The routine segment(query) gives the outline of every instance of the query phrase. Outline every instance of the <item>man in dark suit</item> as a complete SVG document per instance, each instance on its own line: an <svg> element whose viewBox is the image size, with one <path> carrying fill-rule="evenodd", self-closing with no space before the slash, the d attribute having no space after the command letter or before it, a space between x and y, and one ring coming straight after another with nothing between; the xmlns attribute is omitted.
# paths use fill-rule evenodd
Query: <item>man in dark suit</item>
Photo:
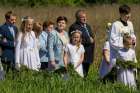
<svg viewBox="0 0 140 93"><path fill-rule="evenodd" d="M69 29L69 36L70 36L72 31L79 30L82 32L82 44L83 44L85 49L85 53L83 65L84 76L86 77L88 73L90 65L91 64L93 63L94 49L95 42L94 37L93 31L92 31L90 26L87 24L87 20L86 13L84 10L78 10L75 15L76 19L75 23L72 24Z"/></svg>
<svg viewBox="0 0 140 93"><path fill-rule="evenodd" d="M4 24L0 27L0 37L1 35L0 41L0 45L2 49L2 51L1 60L4 67L4 70L9 71L9 67L10 68L14 69L15 63L15 41L16 35L18 31L17 27L14 25L16 21L16 16L12 11L8 11L5 15L5 20L6 20Z"/></svg>

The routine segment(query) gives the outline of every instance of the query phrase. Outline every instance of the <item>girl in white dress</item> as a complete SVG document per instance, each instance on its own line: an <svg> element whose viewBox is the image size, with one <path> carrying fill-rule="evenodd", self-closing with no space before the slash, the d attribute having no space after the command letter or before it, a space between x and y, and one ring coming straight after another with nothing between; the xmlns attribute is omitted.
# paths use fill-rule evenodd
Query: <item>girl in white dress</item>
<svg viewBox="0 0 140 93"><path fill-rule="evenodd" d="M125 35L124 34L123 45L124 43L124 48L123 48L118 51L117 60L117 61L122 62L126 62L126 65L128 62L132 62L136 63L137 62L135 53L134 49L130 48L132 47L132 41L131 36ZM134 87L132 88L136 87L135 74L133 73L137 70L134 68L124 68L123 66L119 66L119 68L117 72L118 72L117 76L117 80L120 82L124 83L124 84L129 86L130 87Z"/></svg>
<svg viewBox="0 0 140 93"><path fill-rule="evenodd" d="M84 77L83 73L83 69L82 64L84 57L84 53L85 51L83 45L81 43L81 32L77 30L75 32L74 30L71 34L71 39L69 44L67 44L64 50L64 63L67 70L68 59L70 61L68 62L74 65L74 67L75 71L82 77Z"/></svg>
<svg viewBox="0 0 140 93"><path fill-rule="evenodd" d="M22 21L21 28L21 32L19 32L16 43L16 67L19 68L20 68L20 65L24 65L28 67L27 68L34 70L37 70L38 71L40 67L40 63L39 52L37 46L38 45L36 41L36 37L35 34L32 30L33 26L33 19L29 17L27 18Z"/></svg>

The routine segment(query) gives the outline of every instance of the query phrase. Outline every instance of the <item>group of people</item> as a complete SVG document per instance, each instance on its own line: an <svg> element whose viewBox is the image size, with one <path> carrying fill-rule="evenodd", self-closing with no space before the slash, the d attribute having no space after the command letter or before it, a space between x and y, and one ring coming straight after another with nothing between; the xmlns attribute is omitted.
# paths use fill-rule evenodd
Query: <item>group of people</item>
<svg viewBox="0 0 140 93"><path fill-rule="evenodd" d="M6 22L0 27L0 38L1 56L1 60L3 68L7 72L14 69L20 70L21 66L23 65L30 69L38 71L41 69L42 70L54 71L63 67L67 70L68 64L72 64L76 72L82 77L86 77L88 74L89 68L93 61L94 54L95 40L94 32L91 28L87 23L86 11L82 10L78 10L75 14L76 21L69 27L69 31L65 31L66 26L68 21L65 16L61 16L57 17L56 22L56 26L55 23L49 20L45 21L43 24L34 21L34 19L28 16L24 17L19 30L15 25L16 19L16 15L12 11L8 11L5 15ZM130 62L137 62L135 53L136 39L132 23L129 19L130 17L130 11L131 11L130 7L126 5L123 5L119 7L120 18L112 24L108 24L107 35L108 37L105 43L103 50L103 59L100 66L99 74L101 79L105 80L108 78L113 78L109 76L109 75L114 68L117 68L117 80L127 85L136 87L135 75L134 72L137 72L136 68L124 68L116 64L118 60L125 63Z"/></svg>
<svg viewBox="0 0 140 93"><path fill-rule="evenodd" d="M107 30L107 35L108 37L104 45L103 50L103 57L102 62L100 66L100 72L99 70L100 76L100 78L104 80L114 80L114 79L127 85L130 87L136 88L136 86L137 70L134 65L133 66L129 64L134 64L137 63L136 54L135 55L136 40L136 36L135 36L132 22L130 20L130 12L131 10L129 6L127 5L123 5L119 7L120 19L119 19L112 23L114 24L108 23ZM111 74L111 73L115 72L115 75Z"/></svg>
<svg viewBox="0 0 140 93"><path fill-rule="evenodd" d="M56 22L56 26L55 23L49 20L43 22L43 25L39 22L35 22L35 21L32 17L26 16L21 19L22 22L19 30L15 25L16 21L16 16L12 11L8 11L5 15L5 19L6 21L0 28L0 36L1 57L1 62L5 71L7 72L10 70L15 70L13 69L20 70L21 66L25 66L29 69L37 71L42 70L54 71L63 68L67 69L68 64L72 64L74 68L74 69L81 77L85 77L87 76L90 65L93 61L94 45L94 37L91 28L86 22L86 12L83 10L78 10L75 15L76 17L76 22L70 26L70 27L69 31L65 31L68 20L65 16L61 16L57 17Z"/></svg>

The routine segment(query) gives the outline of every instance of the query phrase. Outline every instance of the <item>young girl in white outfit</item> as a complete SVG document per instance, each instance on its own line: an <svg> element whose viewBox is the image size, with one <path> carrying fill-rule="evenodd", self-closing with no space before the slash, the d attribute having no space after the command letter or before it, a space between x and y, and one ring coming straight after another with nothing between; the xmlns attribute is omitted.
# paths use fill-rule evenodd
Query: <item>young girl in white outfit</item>
<svg viewBox="0 0 140 93"><path fill-rule="evenodd" d="M132 50L132 40L131 36L125 35L124 34L123 42L124 48L120 49L118 52L117 59L117 63L118 61L122 63L123 62L125 62L126 65L130 63L129 62L137 63L135 62L137 62L135 52L133 48ZM118 72L117 76L117 80L120 82L124 83L124 84L129 86L130 87L136 87L135 74L133 73L137 70L136 69L131 67L132 68L124 68L124 66L119 65L119 68L117 72Z"/></svg>
<svg viewBox="0 0 140 93"><path fill-rule="evenodd" d="M16 67L19 68L20 68L20 65L24 65L28 67L27 68L34 70L37 70L38 71L40 67L40 62L39 53L37 45L38 45L36 39L35 33L32 31L33 25L33 19L29 17L29 18L24 19L21 25L21 32L19 32L16 43Z"/></svg>
<svg viewBox="0 0 140 93"><path fill-rule="evenodd" d="M71 33L71 38L70 43L67 44L64 51L64 62L66 69L67 67L68 61L68 59L70 63L74 65L74 68L77 73L82 77L84 77L83 73L83 69L82 64L84 57L84 53L85 51L83 45L81 43L81 32L77 30L72 32Z"/></svg>
<svg viewBox="0 0 140 93"><path fill-rule="evenodd" d="M111 69L110 66L110 46L108 38L109 38L109 33L111 29L111 23L108 23L107 26L106 30L107 28L107 39L104 44L103 49L103 54L102 61L100 65L99 74L100 79L104 79L102 80L107 79L105 77L107 76Z"/></svg>

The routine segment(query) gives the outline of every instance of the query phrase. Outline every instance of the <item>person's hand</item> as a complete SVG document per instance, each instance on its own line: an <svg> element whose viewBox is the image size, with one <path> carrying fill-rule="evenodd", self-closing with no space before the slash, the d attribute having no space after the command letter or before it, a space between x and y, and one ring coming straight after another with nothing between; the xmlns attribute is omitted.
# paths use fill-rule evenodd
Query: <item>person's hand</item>
<svg viewBox="0 0 140 93"><path fill-rule="evenodd" d="M54 70L56 65L55 61L49 61L48 65L48 69L49 71L53 71Z"/></svg>
<svg viewBox="0 0 140 93"><path fill-rule="evenodd" d="M5 38L3 38L3 42L5 42L6 44L7 40L6 38Z"/></svg>
<svg viewBox="0 0 140 93"><path fill-rule="evenodd" d="M80 64L78 64L73 68L76 69L78 68Z"/></svg>
<svg viewBox="0 0 140 93"><path fill-rule="evenodd" d="M17 63L16 62L15 67L17 70L20 70L20 65L21 64Z"/></svg>
<svg viewBox="0 0 140 93"><path fill-rule="evenodd" d="M93 43L94 43L94 40L91 36L90 38L90 42Z"/></svg>
<svg viewBox="0 0 140 93"><path fill-rule="evenodd" d="M51 63L50 61L51 65L55 67L56 65L55 61L51 61Z"/></svg>
<svg viewBox="0 0 140 93"><path fill-rule="evenodd" d="M132 44L135 48L136 42L136 41L133 37L132 39Z"/></svg>
<svg viewBox="0 0 140 93"><path fill-rule="evenodd" d="M105 62L109 65L111 63L108 61Z"/></svg>

